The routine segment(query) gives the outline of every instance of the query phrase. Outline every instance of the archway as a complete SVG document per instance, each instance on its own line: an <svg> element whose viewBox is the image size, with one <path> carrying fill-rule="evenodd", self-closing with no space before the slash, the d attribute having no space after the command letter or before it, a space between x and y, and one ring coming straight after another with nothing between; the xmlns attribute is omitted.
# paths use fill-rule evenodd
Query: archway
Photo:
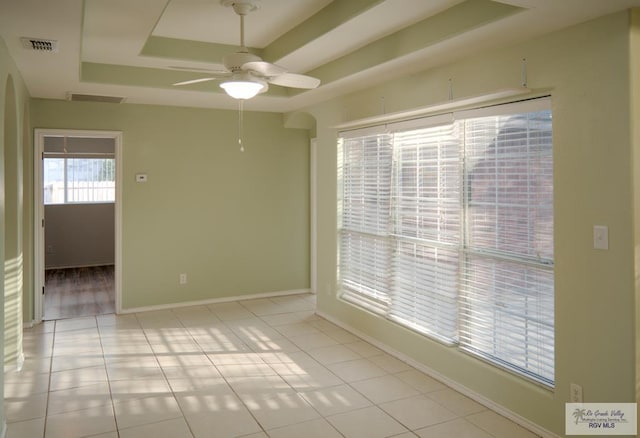
<svg viewBox="0 0 640 438"><path fill-rule="evenodd" d="M4 286L4 360L5 370L20 368L23 362L22 347L22 259L21 238L22 234L21 215L21 190L22 166L20 155L15 87L12 77L8 76L5 91L3 166L3 188L4 198L3 212L4 240L3 244L4 262L3 282Z"/></svg>

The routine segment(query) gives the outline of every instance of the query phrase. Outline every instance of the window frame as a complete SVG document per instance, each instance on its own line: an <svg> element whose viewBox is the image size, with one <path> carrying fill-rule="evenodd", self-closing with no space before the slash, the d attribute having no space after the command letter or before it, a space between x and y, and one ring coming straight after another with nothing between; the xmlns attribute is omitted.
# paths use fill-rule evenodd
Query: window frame
<svg viewBox="0 0 640 438"><path fill-rule="evenodd" d="M80 205L103 204L111 204L115 203L116 186L116 164L115 155L111 153L69 153L43 152L43 176L43 191L47 183L46 177L47 169L47 160L63 160L62 165L62 186L63 202L47 202L47 198L43 193L43 203L45 206L52 205ZM69 187L69 160L80 160L78 159L93 160L110 160L112 168L111 172L113 180L105 180L113 185L102 188L102 190L111 190L111 199L91 200L85 201L79 200L69 200L70 196L69 190L79 190ZM95 199L95 187L89 187L87 189ZM92 183L101 182L95 179L87 181Z"/></svg>
<svg viewBox="0 0 640 438"><path fill-rule="evenodd" d="M448 339L405 323L400 319L389 315L390 300L394 291L390 291L389 300L382 303L364 299L344 288L342 282L343 262L341 258L342 252L342 237L345 230L343 221L344 181L344 153L341 141L345 138L369 135L380 135L401 131L406 131L420 127L436 126L441 124L481 117L496 115L531 113L540 110L551 110L550 95L545 97L450 113L410 120L387 123L383 125L348 131L340 132L338 142L338 298L364 308L403 326L444 344L455 346L462 351L545 387L553 388L555 384L553 375L549 378L532 373L506 362L464 345L460 340L461 309L459 303L456 318L458 326L455 339ZM498 251L479 251L468 244L469 233L468 226L468 179L463 145L461 147L463 155L460 160L461 180L460 207L461 211L460 227L458 284L457 288L458 300L461 300L463 276L470 257L485 257L491 259L501 259L506 262L536 267L551 272L552 284L551 288L552 314L555 293L554 278L555 278L553 252L550 258L542 258L520 257L516 255L503 254ZM551 185L550 201L553 208L553 173L551 169ZM551 251L553 251L553 210L551 220ZM551 168L553 167L553 147L551 139ZM552 368L555 368L555 353L552 351ZM389 236L395 238L392 227ZM392 205L390 215L396 214ZM555 333L555 320L551 329ZM393 167L398 164L394 160ZM551 344L555 347L555 339ZM465 139L460 143L464 145Z"/></svg>

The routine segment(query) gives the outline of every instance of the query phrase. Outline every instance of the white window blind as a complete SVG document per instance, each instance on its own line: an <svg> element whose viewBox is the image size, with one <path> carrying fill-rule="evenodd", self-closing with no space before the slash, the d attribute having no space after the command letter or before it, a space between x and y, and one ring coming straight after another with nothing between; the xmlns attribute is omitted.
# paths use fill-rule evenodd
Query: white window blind
<svg viewBox="0 0 640 438"><path fill-rule="evenodd" d="M553 266L553 193L551 119L548 99L531 103L500 106L450 117L440 117L436 127L432 119L397 123L381 129L346 133L339 138L339 188L340 253L339 274L342 297L376 312L400 324L449 344L458 344L462 350L551 386L553 382L554 355Z"/></svg>
<svg viewBox="0 0 640 438"><path fill-rule="evenodd" d="M393 141L395 157L394 162L393 201L393 237L395 243L393 257L393 289L389 317L413 329L451 343L456 340L457 284L461 215L461 179L459 139L454 124L450 123L446 125L395 133Z"/></svg>
<svg viewBox="0 0 640 438"><path fill-rule="evenodd" d="M465 121L465 145L466 207L467 226L463 275L461 284L460 343L463 348L549 384L553 383L554 337L553 224L553 185L551 113L547 110L514 115L481 117Z"/></svg>
<svg viewBox="0 0 640 438"><path fill-rule="evenodd" d="M342 201L340 256L340 275L345 296L376 311L384 311L389 299L390 279L391 243L389 239L392 165L392 148L390 135L382 133L360 137L342 139L341 149L344 153L340 170L343 190Z"/></svg>

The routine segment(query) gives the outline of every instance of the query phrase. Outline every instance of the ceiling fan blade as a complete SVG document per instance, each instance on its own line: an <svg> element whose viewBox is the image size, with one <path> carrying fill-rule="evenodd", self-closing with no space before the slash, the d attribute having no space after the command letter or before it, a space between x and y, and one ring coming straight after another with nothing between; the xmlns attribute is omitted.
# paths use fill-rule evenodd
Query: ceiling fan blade
<svg viewBox="0 0 640 438"><path fill-rule="evenodd" d="M262 61L253 61L245 63L241 66L241 70L247 71L247 70L259 73L261 76L269 77L281 75L286 73L288 71L286 69L280 66L270 63Z"/></svg>
<svg viewBox="0 0 640 438"><path fill-rule="evenodd" d="M191 80L190 80L179 82L172 84L174 86L180 86L187 85L204 82L210 81L218 79L219 78L212 77L208 77L206 78L202 78Z"/></svg>
<svg viewBox="0 0 640 438"><path fill-rule="evenodd" d="M268 79L268 83L269 82L273 84L282 86L295 88L310 89L317 88L320 84L320 79L309 76L298 74L290 73L286 73Z"/></svg>

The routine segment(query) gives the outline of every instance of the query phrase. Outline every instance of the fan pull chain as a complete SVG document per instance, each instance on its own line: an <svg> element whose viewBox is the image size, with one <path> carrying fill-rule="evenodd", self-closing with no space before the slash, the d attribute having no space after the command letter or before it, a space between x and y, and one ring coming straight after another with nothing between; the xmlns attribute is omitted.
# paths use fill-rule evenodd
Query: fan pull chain
<svg viewBox="0 0 640 438"><path fill-rule="evenodd" d="M385 98L383 95L381 98L381 107L382 115L385 116L386 116L386 111ZM384 131L385 133L389 133L388 125L385 121L384 127Z"/></svg>
<svg viewBox="0 0 640 438"><path fill-rule="evenodd" d="M526 58L522 58L522 67L521 80L521 84L523 87L527 87L527 67Z"/></svg>
<svg viewBox="0 0 640 438"><path fill-rule="evenodd" d="M238 134L238 143L240 146L240 151L244 153L243 136L243 104L244 100L242 99L238 99L239 105Z"/></svg>

